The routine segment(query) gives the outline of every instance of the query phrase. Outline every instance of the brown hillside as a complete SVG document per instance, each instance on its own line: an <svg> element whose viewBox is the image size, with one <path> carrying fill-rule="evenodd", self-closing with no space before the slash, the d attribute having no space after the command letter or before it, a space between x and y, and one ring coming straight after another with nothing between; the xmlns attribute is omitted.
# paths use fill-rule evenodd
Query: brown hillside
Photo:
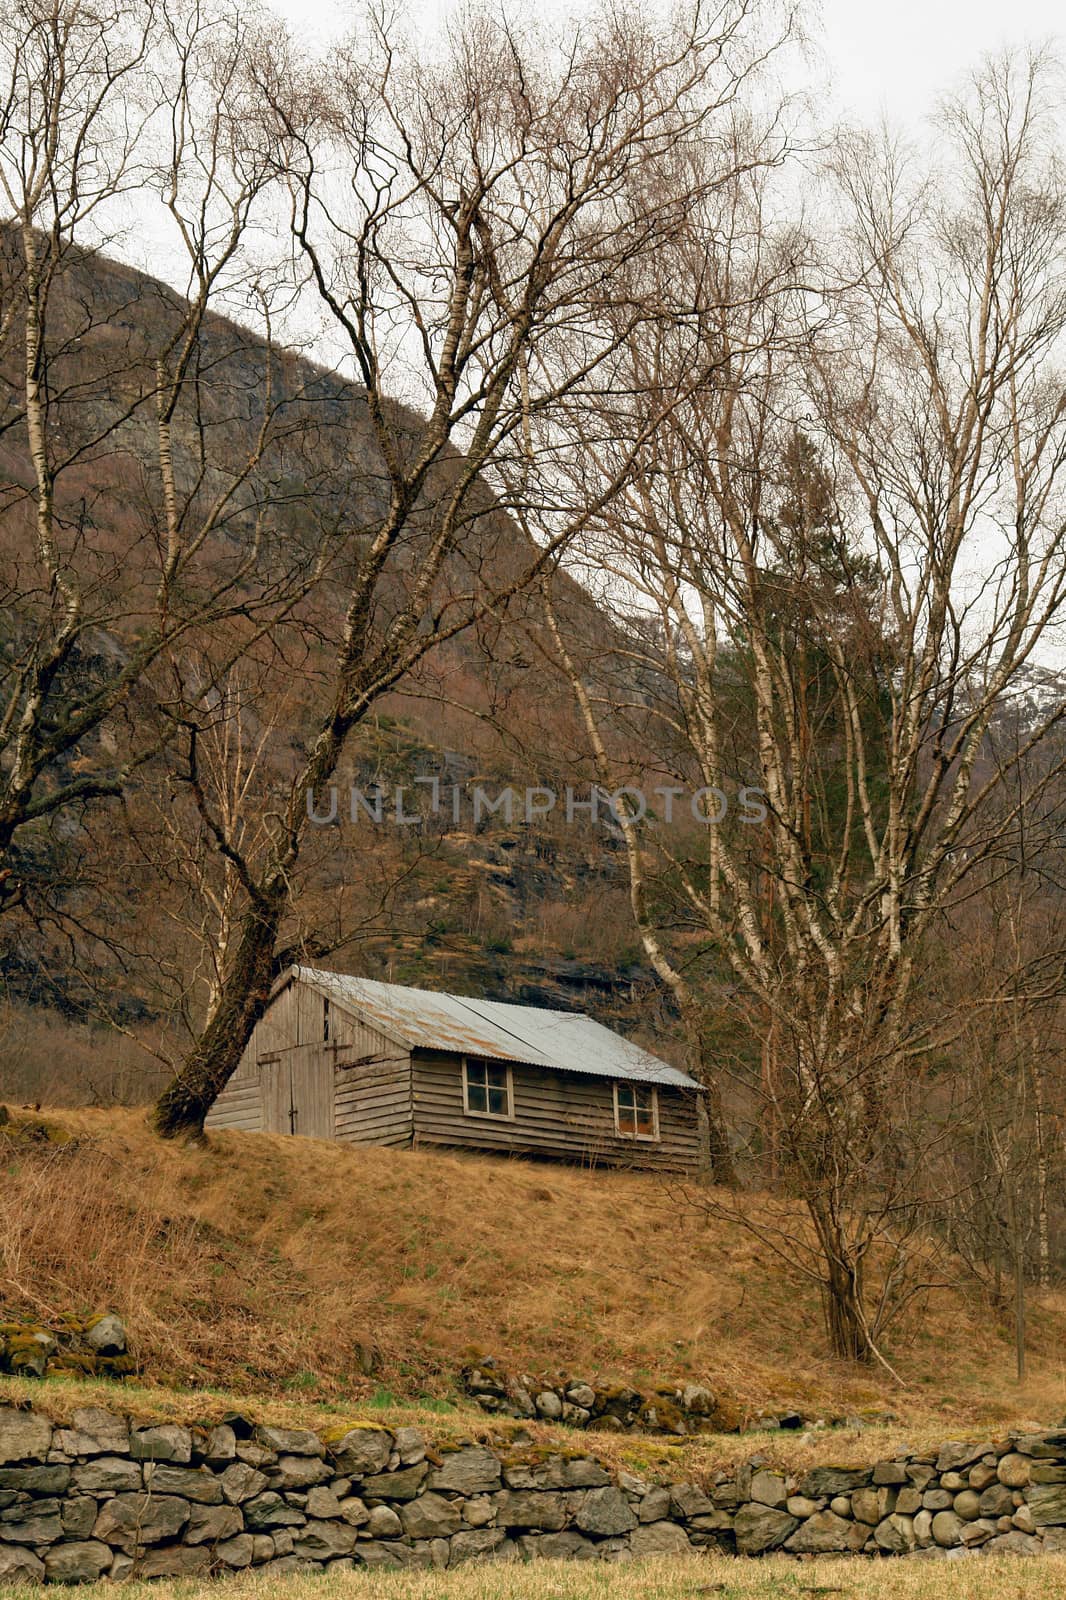
<svg viewBox="0 0 1066 1600"><path fill-rule="evenodd" d="M952 1432L1022 1417L1054 1418L1063 1411L1066 1295L1047 1295L1031 1315L1031 1377L1021 1390L1012 1381L1009 1333L985 1306L946 1290L915 1311L891 1346L905 1388L876 1372L860 1374L826 1360L816 1298L746 1237L707 1223L688 1207L682 1189L648 1177L440 1154L351 1149L320 1141L227 1133L199 1151L162 1145L149 1136L141 1111L50 1113L52 1128L73 1136L67 1143L4 1139L4 1202L0 1223L0 1311L37 1319L110 1306L126 1318L148 1381L261 1395L364 1401L379 1390L403 1400L450 1396L458 1368L475 1353L492 1353L508 1366L644 1381L688 1376L708 1383L749 1413L790 1403L824 1414L889 1406L905 1425ZM368 1349L375 1353L372 1375L359 1371Z"/></svg>

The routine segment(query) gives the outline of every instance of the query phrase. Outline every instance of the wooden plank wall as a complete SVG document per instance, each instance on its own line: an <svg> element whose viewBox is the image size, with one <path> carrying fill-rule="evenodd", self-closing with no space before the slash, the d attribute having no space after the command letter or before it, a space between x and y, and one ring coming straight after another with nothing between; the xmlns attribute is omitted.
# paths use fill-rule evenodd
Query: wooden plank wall
<svg viewBox="0 0 1066 1600"><path fill-rule="evenodd" d="M698 1168L700 1159L696 1094L682 1089L659 1088L660 1141L653 1143L620 1138L615 1132L612 1079L513 1065L514 1121L469 1116L464 1113L460 1057L417 1049L413 1054L413 1121L415 1142L464 1146L504 1153L536 1153L583 1164L680 1171Z"/></svg>

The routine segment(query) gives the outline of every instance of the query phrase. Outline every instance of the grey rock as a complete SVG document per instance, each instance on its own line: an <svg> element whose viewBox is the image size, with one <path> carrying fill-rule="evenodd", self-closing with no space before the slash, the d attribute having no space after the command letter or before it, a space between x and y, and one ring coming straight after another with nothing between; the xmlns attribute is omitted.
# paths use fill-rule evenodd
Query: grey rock
<svg viewBox="0 0 1066 1600"><path fill-rule="evenodd" d="M988 1518L979 1518L967 1522L963 1528L961 1536L963 1545L967 1548L975 1548L983 1544L998 1533L996 1520Z"/></svg>
<svg viewBox="0 0 1066 1600"><path fill-rule="evenodd" d="M43 1582L45 1578L45 1565L28 1549L0 1546L0 1583L13 1586L17 1584Z"/></svg>
<svg viewBox="0 0 1066 1600"><path fill-rule="evenodd" d="M850 1494L855 1490L870 1485L872 1473L867 1469L844 1469L828 1467L820 1467L812 1470L805 1475L798 1486L798 1492L806 1497L816 1499L842 1494Z"/></svg>
<svg viewBox="0 0 1066 1600"><path fill-rule="evenodd" d="M983 1517L995 1517L1012 1514L1014 1510L1013 1495L1009 1488L994 1481L980 1493L978 1503L979 1515Z"/></svg>
<svg viewBox="0 0 1066 1600"><path fill-rule="evenodd" d="M235 1569L241 1569L252 1565L256 1558L256 1536L248 1533L239 1533L234 1537L217 1545L215 1552L216 1558L226 1566ZM270 1559L269 1555L263 1559Z"/></svg>
<svg viewBox="0 0 1066 1600"><path fill-rule="evenodd" d="M381 1472L386 1467L393 1448L393 1435L387 1430L375 1426L353 1428L338 1439L331 1441L328 1448L340 1471L354 1478Z"/></svg>
<svg viewBox="0 0 1066 1600"><path fill-rule="evenodd" d="M894 1461L883 1461L875 1464L872 1476L873 1484L879 1486L898 1486L906 1484L909 1480L904 1464Z"/></svg>
<svg viewBox="0 0 1066 1600"><path fill-rule="evenodd" d="M78 1408L73 1411L69 1428L57 1429L54 1438L56 1445L71 1456L110 1455L127 1455L129 1451L129 1426L126 1418L97 1407Z"/></svg>
<svg viewBox="0 0 1066 1600"><path fill-rule="evenodd" d="M1026 1455L1018 1453L1008 1453L1001 1458L997 1467L997 1476L1000 1483L1011 1488L1024 1488L1030 1483L1032 1463Z"/></svg>
<svg viewBox="0 0 1066 1600"><path fill-rule="evenodd" d="M982 1460L970 1468L968 1475L968 1485L980 1494L991 1485L997 1482L997 1466Z"/></svg>
<svg viewBox="0 0 1066 1600"><path fill-rule="evenodd" d="M791 1495L786 1499L785 1508L789 1514L799 1519L803 1520L812 1515L820 1509L819 1503L800 1495Z"/></svg>
<svg viewBox="0 0 1066 1600"><path fill-rule="evenodd" d="M988 1442L974 1444L960 1441L948 1441L941 1445L937 1456L936 1470L940 1473L968 1466L986 1454L992 1453L993 1446Z"/></svg>
<svg viewBox="0 0 1066 1600"><path fill-rule="evenodd" d="M82 1540L88 1539L92 1532L99 1509L96 1500L88 1495L76 1495L65 1499L61 1504L60 1513L64 1534L67 1539Z"/></svg>
<svg viewBox="0 0 1066 1600"><path fill-rule="evenodd" d="M280 1455L277 1464L269 1468L267 1474L272 1488L283 1490L301 1490L328 1481L333 1475L331 1468L324 1460L307 1455Z"/></svg>
<svg viewBox="0 0 1066 1600"><path fill-rule="evenodd" d="M923 1493L922 1502L924 1508L934 1512L950 1509L953 1503L953 1496L949 1490L936 1488L927 1490Z"/></svg>
<svg viewBox="0 0 1066 1600"><path fill-rule="evenodd" d="M1032 1460L1030 1468L1029 1482L1034 1483L1061 1483L1066 1482L1066 1466L1048 1461Z"/></svg>
<svg viewBox="0 0 1066 1600"><path fill-rule="evenodd" d="M411 1538L425 1540L446 1539L459 1530L463 1522L461 1504L430 1491L416 1500L403 1505L399 1513L405 1533ZM542 1526L538 1522L527 1526Z"/></svg>
<svg viewBox="0 0 1066 1600"><path fill-rule="evenodd" d="M142 1487L142 1466L129 1458L100 1456L73 1470L73 1483L76 1488L85 1494L107 1494L134 1491Z"/></svg>
<svg viewBox="0 0 1066 1600"><path fill-rule="evenodd" d="M38 1414L9 1407L0 1407L0 1464L22 1461L43 1459L50 1448L53 1430L50 1422Z"/></svg>
<svg viewBox="0 0 1066 1600"><path fill-rule="evenodd" d="M104 1355L121 1355L126 1352L127 1344L126 1330L122 1321L117 1315L110 1313L98 1318L86 1329L84 1339L92 1351Z"/></svg>
<svg viewBox="0 0 1066 1600"><path fill-rule="evenodd" d="M595 1403L595 1390L587 1384L580 1383L573 1386L567 1390L567 1399L575 1405L591 1411Z"/></svg>
<svg viewBox="0 0 1066 1600"><path fill-rule="evenodd" d="M562 1403L558 1395L552 1391L548 1390L536 1395L535 1404L538 1414L549 1420L558 1420L562 1414Z"/></svg>
<svg viewBox="0 0 1066 1600"><path fill-rule="evenodd" d="M426 1440L421 1430L411 1427L406 1427L395 1430L395 1447L399 1454L401 1464L405 1466L417 1464L426 1458Z"/></svg>
<svg viewBox="0 0 1066 1600"><path fill-rule="evenodd" d="M319 1520L337 1520L343 1517L341 1503L332 1488L317 1485L308 1492L305 1508L308 1517Z"/></svg>
<svg viewBox="0 0 1066 1600"><path fill-rule="evenodd" d="M483 1528L481 1529L463 1530L453 1535L450 1541L450 1553L449 1566L452 1567L470 1560L481 1559L497 1556L506 1541L506 1536L503 1528Z"/></svg>
<svg viewBox="0 0 1066 1600"><path fill-rule="evenodd" d="M639 1557L658 1555L672 1556L689 1553L692 1547L689 1537L677 1524L669 1521L640 1524L631 1534L630 1547L634 1556Z"/></svg>
<svg viewBox="0 0 1066 1600"><path fill-rule="evenodd" d="M740 1507L735 1516L734 1524L738 1553L753 1555L781 1546L799 1525L797 1519L784 1512L750 1502Z"/></svg>
<svg viewBox="0 0 1066 1600"><path fill-rule="evenodd" d="M275 1541L270 1535L260 1533L251 1535L253 1550L252 1561L255 1566L272 1559L275 1553Z"/></svg>
<svg viewBox="0 0 1066 1600"><path fill-rule="evenodd" d="M578 1528L583 1532L603 1536L626 1533L637 1526L637 1519L623 1492L614 1486L589 1489L575 1520Z"/></svg>
<svg viewBox="0 0 1066 1600"><path fill-rule="evenodd" d="M322 1457L326 1454L325 1447L317 1434L310 1430L263 1426L258 1426L254 1437L262 1446L280 1455Z"/></svg>
<svg viewBox="0 0 1066 1600"><path fill-rule="evenodd" d="M749 1493L751 1500L778 1509L783 1508L788 1497L784 1480L778 1475L764 1468L753 1474Z"/></svg>
<svg viewBox="0 0 1066 1600"><path fill-rule="evenodd" d="M931 1481L936 1475L934 1467L930 1463L916 1462L909 1462L906 1467L906 1473L908 1478L920 1491L926 1489Z"/></svg>
<svg viewBox="0 0 1066 1600"><path fill-rule="evenodd" d="M893 1513L876 1527L874 1537L879 1548L891 1554L907 1554L916 1547L917 1541L914 1530L912 1519L905 1515Z"/></svg>
<svg viewBox="0 0 1066 1600"><path fill-rule="evenodd" d="M567 1559L586 1560L599 1558L600 1548L596 1542L571 1529L565 1531L523 1535L517 1540L519 1551L525 1559Z"/></svg>
<svg viewBox="0 0 1066 1600"><path fill-rule="evenodd" d="M208 1465L215 1468L223 1467L236 1459L236 1436L233 1429L224 1423L210 1428L203 1452L203 1458Z"/></svg>
<svg viewBox="0 0 1066 1600"><path fill-rule="evenodd" d="M290 1527L277 1527L273 1530L272 1539L274 1556L278 1557L292 1554L294 1545L292 1533Z"/></svg>
<svg viewBox="0 0 1066 1600"><path fill-rule="evenodd" d="M1039 1539L1014 1530L1013 1532L996 1536L983 1546L983 1551L989 1554L1020 1556L1037 1556L1043 1553L1043 1545Z"/></svg>
<svg viewBox="0 0 1066 1600"><path fill-rule="evenodd" d="M321 1561L350 1554L356 1547L356 1530L344 1521L310 1521L294 1535L294 1554L301 1559Z"/></svg>
<svg viewBox="0 0 1066 1600"><path fill-rule="evenodd" d="M1021 1436L1014 1440L1016 1450L1029 1456L1039 1458L1066 1459L1066 1432L1053 1432L1044 1434Z"/></svg>
<svg viewBox="0 0 1066 1600"><path fill-rule="evenodd" d="M497 1524L501 1526L527 1529L560 1530L564 1527L567 1517L566 1503L561 1494L551 1491L506 1489L498 1492L494 1497Z"/></svg>
<svg viewBox="0 0 1066 1600"><path fill-rule="evenodd" d="M110 1568L114 1552L106 1545L96 1540L64 1542L54 1546L46 1553L44 1560L44 1575L49 1582L72 1583L95 1582Z"/></svg>
<svg viewBox="0 0 1066 1600"><path fill-rule="evenodd" d="M509 1489L559 1489L605 1487L611 1484L611 1477L597 1461L585 1457L567 1458L560 1456L551 1456L547 1460L533 1463L516 1463L503 1468L503 1481Z"/></svg>
<svg viewBox="0 0 1066 1600"><path fill-rule="evenodd" d="M917 1543L921 1548L928 1547L932 1542L932 1514L929 1510L923 1509L914 1516L912 1525Z"/></svg>
<svg viewBox="0 0 1066 1600"><path fill-rule="evenodd" d="M158 1426L134 1429L130 1436L130 1453L134 1459L188 1464L192 1453L192 1437L188 1429L174 1424L164 1424Z"/></svg>
<svg viewBox="0 0 1066 1600"><path fill-rule="evenodd" d="M430 1472L426 1480L426 1487L431 1490L447 1491L467 1495L489 1492L499 1488L501 1483L501 1463L492 1452L480 1446L468 1446L443 1454L442 1464ZM509 1478L514 1488L525 1486L515 1483Z"/></svg>
<svg viewBox="0 0 1066 1600"><path fill-rule="evenodd" d="M231 1539L243 1531L243 1520L240 1508L228 1505L209 1505L193 1504L188 1524L183 1537L187 1543L193 1545L206 1543L213 1544Z"/></svg>
<svg viewBox="0 0 1066 1600"><path fill-rule="evenodd" d="M58 1509L58 1502L37 1502L37 1507L28 1506L12 1508L11 1512L5 1512L0 1520L0 1540L11 1544L42 1545L52 1543L62 1538L64 1532ZM17 1513L22 1520L10 1520Z"/></svg>
<svg viewBox="0 0 1066 1600"><path fill-rule="evenodd" d="M1026 1499L1034 1524L1038 1527L1066 1525L1066 1485L1053 1485L1033 1485L1026 1491Z"/></svg>
<svg viewBox="0 0 1066 1600"><path fill-rule="evenodd" d="M687 1518L710 1514L714 1508L713 1503L699 1487L690 1483L679 1483L671 1486L670 1494L671 1509L678 1518ZM769 1478L771 1474L755 1474L752 1480L753 1487L757 1477ZM751 1499L759 1498L752 1491ZM769 1500L760 1503L772 1504Z"/></svg>
<svg viewBox="0 0 1066 1600"><path fill-rule="evenodd" d="M641 1523L647 1523L659 1521L669 1517L671 1509L671 1494L669 1488L661 1486L653 1486L641 1501L638 1510L638 1518Z"/></svg>
<svg viewBox="0 0 1066 1600"><path fill-rule="evenodd" d="M94 1538L129 1552L140 1545L149 1545L177 1536L187 1523L191 1509L188 1502L180 1498L139 1493L120 1493L104 1503L93 1529Z"/></svg>
<svg viewBox="0 0 1066 1600"><path fill-rule="evenodd" d="M413 1553L409 1547L401 1543L389 1541L377 1543L361 1544L358 1548L358 1554L362 1563L369 1567L388 1569L412 1565Z"/></svg>
<svg viewBox="0 0 1066 1600"><path fill-rule="evenodd" d="M376 1540L386 1540L399 1537L403 1531L403 1525L397 1513L388 1506L382 1505L371 1509L364 1531L370 1537Z"/></svg>
<svg viewBox="0 0 1066 1600"><path fill-rule="evenodd" d="M277 1492L269 1490L245 1502L243 1508L245 1525L248 1530L253 1532L270 1530L276 1527L301 1526L306 1519L303 1513L288 1505Z"/></svg>
<svg viewBox="0 0 1066 1600"><path fill-rule="evenodd" d="M0 1489L28 1491L40 1494L62 1494L69 1488L71 1477L71 1466L60 1464L34 1466L10 1467L0 1469Z"/></svg>
<svg viewBox="0 0 1066 1600"><path fill-rule="evenodd" d="M1012 1511L1010 1519L1013 1526L1023 1533L1032 1534L1036 1532L1036 1527L1030 1509L1026 1504Z"/></svg>
<svg viewBox="0 0 1066 1600"><path fill-rule="evenodd" d="M178 1544L146 1552L136 1560L134 1570L137 1576L147 1579L163 1577L181 1577L203 1573L213 1562L212 1552L205 1546L190 1546Z"/></svg>
<svg viewBox="0 0 1066 1600"><path fill-rule="evenodd" d="M933 1538L936 1544L944 1548L950 1548L961 1543L963 1523L953 1510L940 1510L933 1517L931 1528Z"/></svg>
<svg viewBox="0 0 1066 1600"><path fill-rule="evenodd" d="M840 1517L847 1518L852 1515L853 1498L846 1495L839 1495L832 1498L828 1508ZM885 1491L879 1490L874 1493L878 1509L875 1521L888 1514L889 1507L882 1502Z"/></svg>
<svg viewBox="0 0 1066 1600"><path fill-rule="evenodd" d="M869 1535L869 1526L841 1518L831 1510L825 1510L806 1520L786 1542L786 1549L799 1553L817 1554L843 1552L854 1552L861 1549Z"/></svg>
<svg viewBox="0 0 1066 1600"><path fill-rule="evenodd" d="M881 1518L880 1505L880 1498L877 1491L872 1488L865 1488L855 1492L851 1500L852 1514L855 1520L869 1526L875 1526Z"/></svg>
<svg viewBox="0 0 1066 1600"><path fill-rule="evenodd" d="M341 1517L353 1527L361 1527L370 1521L372 1513L361 1498L357 1496L347 1495L339 1501Z"/></svg>
<svg viewBox="0 0 1066 1600"><path fill-rule="evenodd" d="M922 1508L922 1494L916 1487L908 1485L899 1489L895 1497L894 1512L900 1515L912 1516Z"/></svg>
<svg viewBox="0 0 1066 1600"><path fill-rule="evenodd" d="M223 1488L220 1479L204 1466L199 1468L177 1466L167 1463L151 1462L144 1465L144 1486L157 1494L175 1494L204 1505L220 1505L223 1500Z"/></svg>
<svg viewBox="0 0 1066 1600"><path fill-rule="evenodd" d="M257 1468L263 1468L277 1463L277 1453L253 1440L242 1440L237 1441L236 1454L239 1461Z"/></svg>
<svg viewBox="0 0 1066 1600"><path fill-rule="evenodd" d="M231 1504L240 1504L260 1494L269 1485L266 1476L257 1469L244 1462L234 1462L223 1471L218 1480L225 1500Z"/></svg>
<svg viewBox="0 0 1066 1600"><path fill-rule="evenodd" d="M418 1494L429 1473L428 1463L424 1462L394 1472L365 1477L362 1484L362 1493L368 1499L387 1499L391 1501L404 1501L414 1499Z"/></svg>

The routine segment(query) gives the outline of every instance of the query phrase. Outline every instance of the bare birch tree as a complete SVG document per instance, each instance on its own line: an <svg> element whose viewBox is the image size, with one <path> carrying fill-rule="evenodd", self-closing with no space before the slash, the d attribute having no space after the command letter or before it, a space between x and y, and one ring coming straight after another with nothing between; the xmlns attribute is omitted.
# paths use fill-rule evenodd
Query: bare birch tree
<svg viewBox="0 0 1066 1600"><path fill-rule="evenodd" d="M315 711L315 725L273 824L270 846L254 860L244 859L220 822L215 836L239 875L246 905L222 981L220 1004L180 1073L156 1106L156 1126L163 1135L200 1135L206 1111L236 1066L276 977L278 941L316 794L329 784L351 733L376 700L432 649L533 581L574 533L575 521L563 514L539 545L523 542L492 510L486 484L507 504L505 469L519 461L529 494L540 470L531 450L533 422L544 426L564 403L581 409L648 308L633 293L636 261L648 261L676 233L696 192L685 152L729 129L739 91L773 41L746 0L707 14L698 8L678 24L659 30L635 14L606 10L583 25L563 50L478 12L457 28L440 62L395 44L381 25L339 53L335 70L303 91L306 75L287 60L264 62L261 85L290 193L293 238L324 313L349 355L372 433L378 490L360 533L363 541L336 632L334 664ZM600 503L608 501L629 468L626 455L599 488ZM723 156L731 172L734 146L727 137ZM712 186L721 171L697 179Z"/></svg>
<svg viewBox="0 0 1066 1600"><path fill-rule="evenodd" d="M761 1122L775 1130L782 1182L807 1208L806 1260L823 1287L830 1346L839 1357L874 1360L887 1315L883 1289L905 1257L928 1165L920 1094L934 1036L914 1003L939 920L1040 791L1019 778L1065 714L1060 697L1031 707L1013 760L985 761L990 726L1029 690L1030 670L1056 635L1066 594L1066 406L1061 361L1066 315L1066 211L1052 137L1049 77L1040 61L989 64L943 117L933 177L912 177L895 148L863 139L845 142L837 170L837 216L800 295L771 307L749 295L763 333L754 338L724 277L754 257L708 235L691 284L720 379L664 415L627 497L599 521L586 555L631 603L630 678L653 690L604 706L593 674L572 663L593 748L621 712L667 728L687 772L712 796L745 780L763 790L768 815L760 828L720 823L697 855L673 849L665 827L625 826L636 919L650 953L675 933L647 888L650 861L666 859L690 933L729 975L771 1060L763 1076ZM667 326L640 345L641 370L654 382L678 382L676 333ZM600 437L627 436L627 414L616 407ZM739 1200L721 1204L740 1221L758 1228L754 1208Z"/></svg>

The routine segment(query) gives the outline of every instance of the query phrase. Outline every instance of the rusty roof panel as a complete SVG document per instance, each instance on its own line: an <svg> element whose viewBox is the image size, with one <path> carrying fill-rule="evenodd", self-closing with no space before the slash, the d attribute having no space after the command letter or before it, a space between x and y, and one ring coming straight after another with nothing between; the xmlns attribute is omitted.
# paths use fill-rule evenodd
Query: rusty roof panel
<svg viewBox="0 0 1066 1600"><path fill-rule="evenodd" d="M414 1048L440 1049L559 1070L687 1088L697 1087L695 1080L602 1025L581 1014L423 990L309 968L294 968L295 975Z"/></svg>

